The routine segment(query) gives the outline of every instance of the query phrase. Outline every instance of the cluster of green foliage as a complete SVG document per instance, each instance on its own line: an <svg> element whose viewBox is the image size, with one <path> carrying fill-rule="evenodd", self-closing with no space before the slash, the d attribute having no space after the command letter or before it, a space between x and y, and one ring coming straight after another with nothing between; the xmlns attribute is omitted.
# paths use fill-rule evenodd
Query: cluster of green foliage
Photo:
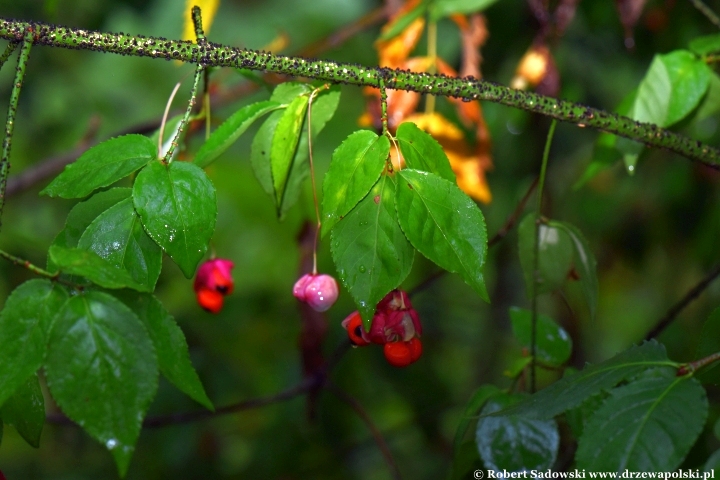
<svg viewBox="0 0 720 480"><path fill-rule="evenodd" d="M496 127L498 178L495 202L483 210L457 187L455 175L440 144L413 123L403 123L396 132L359 130L350 122L330 139L317 136L345 116L354 99L338 86L288 81L222 114L224 119L201 141L185 136L185 117L168 120L165 140L157 130L113 137L90 148L41 191L41 195L76 200L57 230L45 227L46 269L30 266L30 273L46 278L11 278L4 287L9 291L0 316L0 419L38 448L48 401L113 454L121 476L143 478L143 467L130 466L146 415L193 405L176 399L159 375L211 412L238 392L224 385L276 361L267 352L295 350L284 317L293 311L289 285L295 271L286 265L288 244L248 237L223 211L232 202L246 201L260 232L273 217L283 220L285 238L302 225L308 209L308 177L322 171L322 237L329 240L320 252L322 269L334 268L353 302L341 299L335 321L357 308L368 328L378 301L393 289L417 284L438 268L457 274L417 295L417 307L424 321L426 362L392 373L358 349L337 369L336 383L354 393L381 391L373 412L383 431L414 423L414 435L394 441L406 464L431 465L431 476L467 477L476 469L514 472L574 468L592 471L671 471L681 468L715 469L720 460L716 407L708 399L719 379L714 354L720 353L720 314L717 290L686 335L673 324L670 337L638 343L663 307L626 313L645 320L629 327L602 320L642 298L642 293L623 300L622 268L610 275L597 248L616 234L621 253L633 226L619 221L607 240L599 240L604 227L597 193L605 181L613 184L613 208L637 207L643 169L671 177L654 197L681 197L698 184L705 188L715 173L706 167L662 173L650 163L669 154L648 151L641 143L603 133L596 139L556 129L523 113L485 107L489 124L509 125L504 134ZM688 47L656 56L619 103L618 114L716 141L720 98L720 78L713 69L720 47L720 35L702 35L690 28ZM177 277L191 278L211 249L267 250L265 268L239 274L241 297L227 313L264 318L252 327L238 327L228 318L208 327L188 325L188 340L170 311L185 319L202 314L185 299L190 288L185 280L170 292ZM309 447L301 439L283 440L309 450L269 468L259 460L223 461L212 470L270 476L294 471L304 456L318 456L300 469L334 479L334 461L321 447ZM536 171L541 158L537 208L521 220L496 257L489 256L486 223L497 231ZM492 2L424 1L397 24L402 25L424 15L436 22L454 12L472 12L488 7ZM691 220L698 258L717 262L712 235L720 230L710 208ZM257 452L224 439L225 454L259 458L301 414L296 408L278 420ZM242 392L249 395L286 387L298 368L249 375L257 385ZM330 452L335 434L356 430L332 405L321 420ZM593 158L557 181L556 159L574 155L565 140ZM30 208L4 218L5 245L22 251L20 217L31 214ZM418 454L440 437L452 445L451 458L434 462ZM238 376L222 372L223 355L238 348L249 350ZM593 325L628 328L598 348ZM218 356L213 366L195 367L198 345ZM525 146L512 143L517 126L539 135ZM492 333L492 320L478 327L477 312L506 326L507 333ZM407 166L395 171L388 155L397 147ZM245 166L222 166L233 152L249 159ZM494 361L497 373L478 375L479 361ZM637 255L639 278L651 278L644 255ZM188 161L177 158L170 142L186 144ZM553 208L553 196L576 201L573 207ZM595 4L579 14L581 18L603 18ZM418 448L406 447L418 433L430 440ZM683 259L677 255L664 275L677 284L673 263ZM468 402L441 421L441 410ZM343 467L363 478L367 466L347 467ZM334 321L332 338L347 342ZM619 164L634 175L617 180ZM273 285L257 291L265 273ZM25 152L30 142L19 139L19 152ZM187 434L200 445L201 431ZM192 466L200 472L209 466L199 461ZM362 448L358 463L372 457ZM240 176L254 172L253 185ZM652 250L651 239L638 248ZM280 306L267 306L282 295ZM250 71L241 76L259 81ZM563 313L567 304L578 312ZM567 443L578 447L570 456ZM402 30L385 32L386 39Z"/></svg>

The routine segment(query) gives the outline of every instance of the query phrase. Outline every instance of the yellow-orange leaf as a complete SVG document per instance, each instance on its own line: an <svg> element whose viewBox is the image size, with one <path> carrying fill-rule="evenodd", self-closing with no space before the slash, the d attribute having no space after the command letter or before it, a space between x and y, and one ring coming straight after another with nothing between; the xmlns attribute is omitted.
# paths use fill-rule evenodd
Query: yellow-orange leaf
<svg viewBox="0 0 720 480"><path fill-rule="evenodd" d="M183 19L184 23L182 39L187 40L196 41L196 38L194 26L191 15L192 7L197 6L201 8L203 28L206 35L209 31L219 6L220 0L186 0L186 5L183 14Z"/></svg>
<svg viewBox="0 0 720 480"><path fill-rule="evenodd" d="M456 175L458 187L473 198L484 203L488 203L493 199L485 177L485 171L491 164L488 145L479 144L477 149L473 151L466 141L464 134L459 128L440 114L436 112L431 114L417 114L407 117L405 121L410 121L414 123L420 128L433 136L443 148Z"/></svg>

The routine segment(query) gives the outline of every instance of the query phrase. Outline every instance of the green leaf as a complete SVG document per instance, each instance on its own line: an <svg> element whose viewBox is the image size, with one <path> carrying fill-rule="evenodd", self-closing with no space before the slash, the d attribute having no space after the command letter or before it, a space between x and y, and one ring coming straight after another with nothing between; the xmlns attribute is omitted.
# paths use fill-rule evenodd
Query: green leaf
<svg viewBox="0 0 720 480"><path fill-rule="evenodd" d="M709 117L712 117L716 115L720 112L720 77L716 73L712 72L710 78L708 89L700 104L694 114L694 120L699 122Z"/></svg>
<svg viewBox="0 0 720 480"><path fill-rule="evenodd" d="M351 294L357 305L366 329L369 330L377 303L389 292L398 286L409 274L413 262L414 250L399 227L395 207L395 185L389 177L383 175L367 196L333 230L331 242L331 252L341 280Z"/></svg>
<svg viewBox="0 0 720 480"><path fill-rule="evenodd" d="M537 316L536 335L536 357L539 362L554 366L561 366L569 359L572 351L572 341L567 332L548 316L540 314ZM532 311L515 307L510 307L510 315L513 332L521 345L531 351L531 329Z"/></svg>
<svg viewBox="0 0 720 480"><path fill-rule="evenodd" d="M602 405L608 395L604 390L598 394L592 396L588 398L579 405L566 411L565 416L566 420L572 431L575 438L580 438L582 435L589 420ZM569 376L567 374L568 368L565 376Z"/></svg>
<svg viewBox="0 0 720 480"><path fill-rule="evenodd" d="M70 211L66 220L65 227L55 238L52 244L63 247L77 247L80 238L89 225L102 213L119 202L131 196L132 189L128 188L113 188L106 191L98 192L87 200L76 204ZM48 261L48 270L53 271L57 270L57 266Z"/></svg>
<svg viewBox="0 0 720 480"><path fill-rule="evenodd" d="M158 162L153 162L140 172L136 179L133 190L133 199L135 208L139 214L146 232L173 260L180 268L187 279L192 277L198 264L206 253L209 241L213 234L217 215L216 193L213 184L202 169L192 163L174 162L167 167Z"/></svg>
<svg viewBox="0 0 720 480"><path fill-rule="evenodd" d="M289 104L298 96L311 92L312 86L306 83L296 82L286 82L278 85L274 90L269 100L275 102L282 104Z"/></svg>
<svg viewBox="0 0 720 480"><path fill-rule="evenodd" d="M689 48L696 54L702 56L714 53L720 52L720 34L716 33L695 38L689 44Z"/></svg>
<svg viewBox="0 0 720 480"><path fill-rule="evenodd" d="M48 385L54 398L64 413L113 453L121 477L125 474L141 428L142 420L156 392L158 383L158 367L154 348L143 324L131 310L113 296L100 292L92 291L70 299L59 311L50 333L49 349L45 365Z"/></svg>
<svg viewBox="0 0 720 480"><path fill-rule="evenodd" d="M482 11L498 1L496 0L436 0L431 4L430 15L430 21L437 21L442 18L455 14L468 14Z"/></svg>
<svg viewBox="0 0 720 480"><path fill-rule="evenodd" d="M301 96L296 98L287 106L278 122L274 132L270 152L270 159L273 182L277 206L281 205L290 171L301 133L310 96Z"/></svg>
<svg viewBox="0 0 720 480"><path fill-rule="evenodd" d="M367 194L377 181L385 167L390 150L390 142L386 136L379 136L373 132L366 130L361 130L353 133L345 139L339 147L334 151L330 165L323 181L323 220L322 231L324 235L332 229L334 225L350 212Z"/></svg>
<svg viewBox="0 0 720 480"><path fill-rule="evenodd" d="M519 415L530 418L548 419L582 403L586 399L603 390L611 388L623 380L636 376L649 368L665 366L677 367L677 364L668 360L664 346L652 340L639 346L634 346L610 359L595 365L588 366L582 371L575 375L561 379L516 405L502 412L503 415Z"/></svg>
<svg viewBox="0 0 720 480"><path fill-rule="evenodd" d="M147 294L138 294L127 290L118 293L118 298L130 308L144 324L156 350L160 372L179 389L196 401L210 410L214 410L213 404L209 399L199 378L189 358L188 347L184 334L173 318L153 295Z"/></svg>
<svg viewBox="0 0 720 480"><path fill-rule="evenodd" d="M262 116L281 107L279 103L271 101L262 101L245 106L240 109L232 115L215 130L200 148L192 161L202 169L211 163L231 146L247 129L256 120Z"/></svg>
<svg viewBox="0 0 720 480"><path fill-rule="evenodd" d="M448 159L444 151L438 142L429 134L420 129L413 123L409 122L405 122L398 127L396 135L399 147L406 164L408 168L433 173L451 182L455 183L456 180Z"/></svg>
<svg viewBox="0 0 720 480"><path fill-rule="evenodd" d="M549 469L554 463L557 456L559 445L559 434L556 422L552 420L542 420L522 418L517 416L484 416L478 422L476 432L476 441L480 455L486 468L499 472L518 472ZM482 415L489 415L521 400L524 396L501 393L490 398L482 411Z"/></svg>
<svg viewBox="0 0 720 480"><path fill-rule="evenodd" d="M130 288L141 291L148 291L148 287L136 282L127 271L117 268L111 263L91 251L75 248L67 248L54 245L49 248L49 259L64 273L81 276L100 286L111 289Z"/></svg>
<svg viewBox="0 0 720 480"><path fill-rule="evenodd" d="M572 240L565 230L545 223L537 224L539 241L537 267L537 273L535 269L535 245L536 223L534 214L528 214L519 225L518 237L520 262L523 270L528 296L532 297L533 291L537 294L552 292L562 287L565 283L572 266L573 254L573 244ZM536 290L533 289L533 281L536 281Z"/></svg>
<svg viewBox="0 0 720 480"><path fill-rule="evenodd" d="M589 309L591 319L594 319L597 311L598 293L597 264L594 256L587 241L579 230L574 226L566 222L550 221L548 226L565 232L572 242L573 250L573 262L576 272L579 276L579 280Z"/></svg>
<svg viewBox="0 0 720 480"><path fill-rule="evenodd" d="M154 288L162 268L162 250L144 231L140 220L134 208L132 198L126 198L99 215L87 228L77 244L79 248L94 252L115 267L127 271L133 280L151 292Z"/></svg>
<svg viewBox="0 0 720 480"><path fill-rule="evenodd" d="M649 69L641 83L630 116L638 121L658 124L663 127L671 126L684 118L697 106L708 88L711 72L708 66L689 52L684 50L677 50L664 55L656 55Z"/></svg>
<svg viewBox="0 0 720 480"><path fill-rule="evenodd" d="M687 376L678 378L672 368L647 372L638 379L612 390L604 403L589 420L579 441L576 456L577 468L592 471L612 471L620 473L627 470L635 472L662 471L670 472L678 468L701 432L708 412L708 404L705 391L697 380Z"/></svg>
<svg viewBox="0 0 720 480"><path fill-rule="evenodd" d="M23 283L10 294L0 315L0 406L4 403L23 383L41 367L46 351L48 333L54 316L68 298L68 293L61 287L47 280L34 279Z"/></svg>
<svg viewBox="0 0 720 480"><path fill-rule="evenodd" d="M695 352L695 358L698 359L706 357L720 351L720 308L716 308L708 317L703 326L701 334L699 338L700 340ZM708 384L720 384L720 362L715 362L699 371L694 375L702 382Z"/></svg>
<svg viewBox="0 0 720 480"><path fill-rule="evenodd" d="M278 211L281 219L285 214L297 201L302 190L304 183L310 172L309 166L307 121L305 121L292 163L282 201ZM312 135L314 140L333 115L339 103L340 89L337 85L318 94L313 101L311 108Z"/></svg>
<svg viewBox="0 0 720 480"><path fill-rule="evenodd" d="M487 251L487 236L484 217L477 205L451 182L431 173L427 173L414 170L404 169L398 173L396 205L400 225L411 244L426 257L448 271L459 274L484 300L489 301L482 271Z"/></svg>
<svg viewBox="0 0 720 480"><path fill-rule="evenodd" d="M473 442L470 443L472 450L468 453L464 439L470 425L473 421L477 421L477 416L481 407L491 398L502 392L499 388L493 385L481 385L473 394L466 405L455 434L453 444L453 460L450 478L457 479L470 470L474 459L478 456L477 449Z"/></svg>
<svg viewBox="0 0 720 480"><path fill-rule="evenodd" d="M52 197L57 196L64 198L81 198L90 194L93 190L108 186L125 177L147 164L156 157L157 153L155 144L146 136L132 134L110 139L95 146L83 153L77 161L65 167L65 170L48 185L41 193Z"/></svg>
<svg viewBox="0 0 720 480"><path fill-rule="evenodd" d="M14 426L23 439L33 447L39 448L40 438L45 420L45 406L44 399L37 375L34 372L16 391L2 406L0 410L0 416L5 424Z"/></svg>
<svg viewBox="0 0 720 480"><path fill-rule="evenodd" d="M473 420L477 420L477 416L480 409L488 400L502 392L499 388L494 385L482 385L473 393L465 407L465 409L461 418L454 437L453 446L454 451L458 450L465 436L469 426Z"/></svg>
<svg viewBox="0 0 720 480"><path fill-rule="evenodd" d="M427 1L421 2L411 10L395 20L390 28L383 32L378 39L380 41L386 41L395 37L405 30L409 25L422 16L423 16L427 8Z"/></svg>
<svg viewBox="0 0 720 480"><path fill-rule="evenodd" d="M307 127L307 122L303 122L302 129L299 135L299 139L287 178L285 189L280 206L277 203L270 158L273 140L278 123L284 112L279 111L272 113L262 125L254 137L251 148L251 163L255 174L264 190L275 200L280 219L295 204L303 187L303 183L309 174ZM317 136L335 112L339 101L340 92L339 87L335 86L329 89L323 90L314 98L311 109L312 128L313 138ZM271 100L283 103L289 103L299 95L310 93L311 89L309 85L289 82L276 87Z"/></svg>
<svg viewBox="0 0 720 480"><path fill-rule="evenodd" d="M250 158L252 167L255 175L263 189L266 193L275 199L275 194L270 159L270 155L273 136L278 123L280 119L283 115L283 111L275 111L269 115L260 127L252 141Z"/></svg>

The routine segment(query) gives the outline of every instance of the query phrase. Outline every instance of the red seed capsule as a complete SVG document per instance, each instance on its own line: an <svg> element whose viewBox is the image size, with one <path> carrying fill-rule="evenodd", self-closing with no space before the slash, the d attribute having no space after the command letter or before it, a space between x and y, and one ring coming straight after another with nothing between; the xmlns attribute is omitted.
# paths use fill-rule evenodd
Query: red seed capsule
<svg viewBox="0 0 720 480"><path fill-rule="evenodd" d="M352 344L356 346L365 346L370 343L363 334L365 334L361 317L358 311L356 311L351 314L342 322L342 326L347 330L348 336Z"/></svg>
<svg viewBox="0 0 720 480"><path fill-rule="evenodd" d="M397 341L384 344L384 355L389 364L396 367L405 367L412 363L412 352L409 345L409 342Z"/></svg>

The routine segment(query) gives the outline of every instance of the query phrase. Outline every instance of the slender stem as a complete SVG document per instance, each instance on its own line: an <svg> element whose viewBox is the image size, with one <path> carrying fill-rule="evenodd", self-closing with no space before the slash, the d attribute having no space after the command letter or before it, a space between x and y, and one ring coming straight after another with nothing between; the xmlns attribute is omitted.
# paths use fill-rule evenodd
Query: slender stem
<svg viewBox="0 0 720 480"><path fill-rule="evenodd" d="M530 388L532 394L536 389L536 358L537 320L538 312L537 312L539 253L541 220L542 210L542 201L546 174L550 149L557 121L553 120L549 129L543 154L541 169L538 185L538 200L536 209L533 263L532 287L531 292L531 334L530 338L531 348L530 381Z"/></svg>
<svg viewBox="0 0 720 480"><path fill-rule="evenodd" d="M24 36L10 98L2 147L2 156L0 159L0 217L1 219L4 207L5 199L5 193L10 166L10 155L11 145L20 93L25 73L27 63L34 38L32 29L28 29ZM6 54L10 48L6 48ZM0 227L2 224L0 220Z"/></svg>
<svg viewBox="0 0 720 480"><path fill-rule="evenodd" d="M645 336L645 340L649 340L658 336L675 320L681 311L701 294L720 274L720 264L718 264L702 279L693 287L689 290L683 298L670 308L667 312L657 323L649 333Z"/></svg>
<svg viewBox="0 0 720 480"><path fill-rule="evenodd" d="M9 58L15 50L19 44L18 42L13 41L8 44L5 50L0 58L0 68L1 70L5 63Z"/></svg>
<svg viewBox="0 0 720 480"><path fill-rule="evenodd" d="M158 139L158 151L157 155L159 159L162 155L162 149L164 137L164 132L171 105L176 94L180 87L182 82L177 82L170 95L167 102L162 119L159 130Z"/></svg>
<svg viewBox="0 0 720 480"><path fill-rule="evenodd" d="M436 73L437 69L436 63L437 59L437 23L434 21L429 21L427 28L427 44L428 56L431 62L428 71L431 74ZM434 95L428 95L426 99L425 108L425 114L430 115L434 113L435 107L435 101L436 99Z"/></svg>
<svg viewBox="0 0 720 480"><path fill-rule="evenodd" d="M195 5L192 9L191 14L194 26L197 44L206 44L206 39L203 28L202 23L201 8Z"/></svg>
<svg viewBox="0 0 720 480"><path fill-rule="evenodd" d="M708 356L690 363L681 365L677 371L677 376L681 376L689 374L694 372L719 360L720 360L720 352L717 352Z"/></svg>
<svg viewBox="0 0 720 480"><path fill-rule="evenodd" d="M204 79L203 86L204 90L203 101L203 110L205 117L205 141L210 137L211 129L211 105L209 89L209 77L210 69L206 68L204 71Z"/></svg>
<svg viewBox="0 0 720 480"><path fill-rule="evenodd" d="M52 273L47 271L35 265L28 261L15 256L0 249L0 257L5 259L16 265L26 269L35 274L66 285L78 290L82 290L85 286L63 280L60 276L60 272Z"/></svg>
<svg viewBox="0 0 720 480"><path fill-rule="evenodd" d="M188 106L179 126L174 138L166 154L163 159L163 163L170 164L175 150L178 146L179 140L188 122L195 103L199 80L205 68L203 64L198 64L195 71L193 86L192 86L190 99L188 103Z"/></svg>
<svg viewBox="0 0 720 480"><path fill-rule="evenodd" d="M43 276L54 280L58 277L58 273L52 273L45 270L29 262L2 250L0 250L0 257L5 259L16 265L24 268L40 276Z"/></svg>
<svg viewBox="0 0 720 480"><path fill-rule="evenodd" d="M127 55L179 60L208 66L241 68L315 79L328 82L378 87L380 75L385 76L388 88L450 97L489 101L541 114L559 120L599 129L603 131L632 139L651 147L664 148L720 171L720 149L648 123L641 122L580 104L507 87L471 77L460 78L405 71L320 60L309 60L299 57L282 56L210 43L200 45L189 42L123 34L103 33L52 25L39 22L28 22L0 19L0 38L12 41L20 41L29 27L34 30L35 43L48 46L97 51Z"/></svg>
<svg viewBox="0 0 720 480"><path fill-rule="evenodd" d="M375 425L370 417L357 400L332 383L328 383L327 388L330 391L342 401L349 405L366 425L370 431L387 464L393 479L400 480L401 476L399 469L388 446L379 430Z"/></svg>
<svg viewBox="0 0 720 480"><path fill-rule="evenodd" d="M387 92L385 84L385 79L381 77L379 80L380 100L381 106L381 113L382 131L383 135L389 135L388 122Z"/></svg>
<svg viewBox="0 0 720 480"><path fill-rule="evenodd" d="M307 113L308 133L308 153L313 193L313 198L316 216L316 227L314 239L313 256L313 275L317 275L317 249L319 233L322 225L319 210L319 201L318 201L313 158L312 137L312 126L311 122L312 114L312 106L313 100L320 90L328 88L328 84L313 91L310 96L308 103Z"/></svg>
<svg viewBox="0 0 720 480"><path fill-rule="evenodd" d="M694 7L700 11L701 13L705 15L707 19L717 27L720 28L720 19L715 12L706 5L700 0L690 0Z"/></svg>

